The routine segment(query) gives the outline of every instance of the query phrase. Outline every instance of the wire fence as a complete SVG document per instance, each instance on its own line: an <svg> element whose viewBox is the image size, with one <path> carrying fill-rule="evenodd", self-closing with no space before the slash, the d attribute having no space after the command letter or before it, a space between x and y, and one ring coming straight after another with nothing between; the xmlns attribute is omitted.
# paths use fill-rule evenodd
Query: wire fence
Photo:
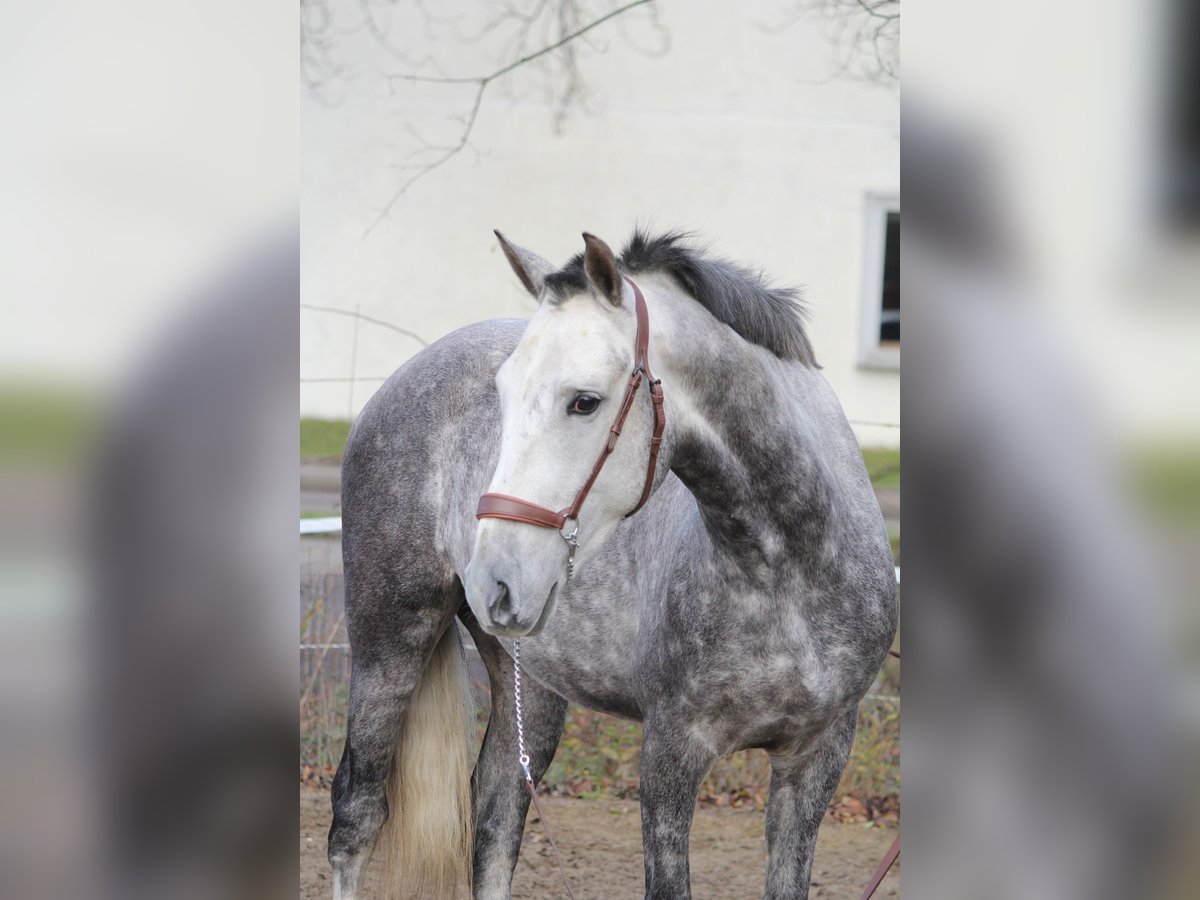
<svg viewBox="0 0 1200 900"><path fill-rule="evenodd" d="M300 764L321 773L337 763L344 742L351 662L350 648L345 628L344 581L340 565L340 541L327 540L305 541L302 546L300 595L301 613L299 705L300 729Z"/></svg>
<svg viewBox="0 0 1200 900"><path fill-rule="evenodd" d="M302 541L301 613L299 701L300 711L300 773L305 782L323 785L331 778L344 746L352 655L345 627L345 587L340 565L340 544L334 529ZM572 796L636 797L641 726L572 706L556 760L545 778L546 790ZM860 708L858 740L838 795L860 797L873 815L889 815L899 791L897 771L900 700L898 670L890 664L881 674ZM702 799L719 805L756 806L765 802L770 780L770 768L766 756L758 751L723 759L715 766L702 791ZM468 638L467 657L479 704L479 722L484 723L488 706L486 670Z"/></svg>
<svg viewBox="0 0 1200 900"><path fill-rule="evenodd" d="M429 346L429 341L417 333L392 322L362 313L357 308L353 310L343 308L306 303L300 303L302 309L353 318L356 322L361 321L396 332L418 343L423 347ZM374 383L381 384L391 376L363 375L355 374L357 365L357 346L358 338L356 329L350 359L350 374L337 376L303 376L298 380L302 384L348 384L352 386L358 383ZM851 419L850 423L856 426L899 429L900 423Z"/></svg>

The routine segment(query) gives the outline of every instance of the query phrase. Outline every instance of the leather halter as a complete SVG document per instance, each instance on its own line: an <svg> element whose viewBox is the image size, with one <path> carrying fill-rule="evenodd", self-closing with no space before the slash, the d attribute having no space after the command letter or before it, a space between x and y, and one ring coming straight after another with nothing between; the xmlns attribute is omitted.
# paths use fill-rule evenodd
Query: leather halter
<svg viewBox="0 0 1200 900"><path fill-rule="evenodd" d="M649 325L647 308L640 288L630 279L625 277L634 292L637 328L635 350L635 364L616 418L610 430L608 438L589 475L569 507L557 512L539 504L502 493L485 493L480 498L475 518L496 518L562 530L568 522L577 523L579 513L607 459L614 449L643 379L648 381L654 414L654 425L644 486L640 499L626 517L633 515L646 503L653 487L657 461L665 425L664 397L661 382L653 377L648 362ZM575 539L573 530L570 535L563 534L570 544Z"/></svg>

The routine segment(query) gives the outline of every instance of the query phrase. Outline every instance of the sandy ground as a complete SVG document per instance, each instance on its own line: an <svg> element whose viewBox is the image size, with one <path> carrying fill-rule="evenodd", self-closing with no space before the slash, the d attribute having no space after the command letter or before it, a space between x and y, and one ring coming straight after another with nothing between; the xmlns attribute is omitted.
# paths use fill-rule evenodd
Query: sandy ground
<svg viewBox="0 0 1200 900"><path fill-rule="evenodd" d="M642 897L644 890L638 805L632 801L544 798L544 808L554 830L577 900L614 900ZM702 807L697 810L691 840L692 887L695 900L744 900L761 896L765 870L764 815L760 812ZM896 834L893 829L841 823L827 819L818 837L811 900L856 900ZM304 787L300 793L300 896L305 900L330 897L330 877L325 855L325 842L330 819L328 792ZM514 880L513 897L522 900L557 900L565 896L555 862L539 822L531 817ZM875 897L899 898L899 861L883 882Z"/></svg>

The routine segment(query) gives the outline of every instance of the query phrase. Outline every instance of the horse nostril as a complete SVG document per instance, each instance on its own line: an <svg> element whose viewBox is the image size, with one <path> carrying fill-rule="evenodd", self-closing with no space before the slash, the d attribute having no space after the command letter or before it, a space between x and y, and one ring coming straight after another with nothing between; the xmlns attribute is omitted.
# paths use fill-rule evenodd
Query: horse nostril
<svg viewBox="0 0 1200 900"><path fill-rule="evenodd" d="M512 605L511 594L507 585L500 580L497 584L498 589L494 594L489 603L489 610L494 616L498 614L503 615L510 614Z"/></svg>

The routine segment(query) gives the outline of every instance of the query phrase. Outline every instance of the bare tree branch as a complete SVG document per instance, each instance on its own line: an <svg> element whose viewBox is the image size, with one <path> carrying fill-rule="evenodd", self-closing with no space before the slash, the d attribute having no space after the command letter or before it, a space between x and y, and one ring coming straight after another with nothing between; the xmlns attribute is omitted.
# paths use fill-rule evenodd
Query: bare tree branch
<svg viewBox="0 0 1200 900"><path fill-rule="evenodd" d="M561 133L572 110L589 108L591 99L581 65L582 54L602 49L593 42L595 29L640 7L648 8L650 25L661 47L656 51L633 43L622 26L618 34L640 53L662 56L669 47L669 37L657 14L656 0L599 0L611 9L585 22L587 0L485 0L486 15L482 24L466 28L464 15L437 13L438 4L423 0L301 0L301 69L303 83L318 102L329 107L341 102L343 95L334 91L344 85L357 91L372 78L382 78L393 97L404 83L469 87L468 101L453 139L430 141L409 122L403 128L419 145L391 169L405 174L363 234L364 240L390 216L400 199L416 183L441 168L470 146L485 96L497 89L511 92L514 81L506 81L501 89L492 86L520 68L531 67L543 72L542 87L553 109L553 131ZM416 49L421 45L403 41L421 22L425 25L426 48L447 37L461 45L487 40L500 48L498 59L507 61L485 74L463 76L445 73L432 53ZM371 56L362 52L362 42L343 46L343 40L361 34L389 58L401 62L405 71L397 73L372 69Z"/></svg>
<svg viewBox="0 0 1200 900"><path fill-rule="evenodd" d="M457 143L451 146L439 157L431 163L423 166L416 173L400 184L374 221L368 226L363 235L364 239L370 235L373 230L387 218L397 202L410 187L448 162L466 147L474 127L488 81L479 83L463 130Z"/></svg>
<svg viewBox="0 0 1200 900"><path fill-rule="evenodd" d="M451 85L471 85L475 87L471 104L458 140L444 150L442 154L400 183L376 217L364 232L364 239L389 217L396 204L413 185L450 161L467 147L477 121L485 92L492 83L517 69L535 62L563 48L607 22L639 7L656 2L656 0L633 0L582 26L568 28L572 21L567 10L574 10L573 3L563 3L559 9L559 19L563 32L559 39L534 51L529 52L485 75L460 77L448 76L433 76L410 73L387 74L389 84L398 81L414 83ZM582 91L582 80L574 58L567 61L567 78L562 91L562 109L578 98ZM531 22L539 12L522 16L522 21ZM542 1L536 10L544 9L547 4ZM489 22L485 30L496 26Z"/></svg>
<svg viewBox="0 0 1200 900"><path fill-rule="evenodd" d="M823 84L838 78L847 77L896 88L899 77L900 0L795 0L789 13L780 23L762 26L765 31L778 33L792 27L803 19L816 19L824 21L830 42L834 49L836 60L834 72L819 82Z"/></svg>
<svg viewBox="0 0 1200 900"><path fill-rule="evenodd" d="M894 20L899 18L899 12L889 13L880 12L881 9L899 8L899 0L882 0L873 4L866 2L866 0L855 0L856 5L872 17L887 20Z"/></svg>
<svg viewBox="0 0 1200 900"><path fill-rule="evenodd" d="M431 77L412 74L400 74L386 76L390 79L404 80L416 82L454 84L463 84L472 83L484 85L516 69L558 49L602 24L637 7L656 2L658 0L636 0L616 9L580 28L564 36L553 44L542 48L500 68L488 75L459 78Z"/></svg>
<svg viewBox="0 0 1200 900"><path fill-rule="evenodd" d="M301 0L300 10L301 56L301 77L307 88L319 95L321 87L340 76L345 69L335 60L333 53L333 16L326 0Z"/></svg>

